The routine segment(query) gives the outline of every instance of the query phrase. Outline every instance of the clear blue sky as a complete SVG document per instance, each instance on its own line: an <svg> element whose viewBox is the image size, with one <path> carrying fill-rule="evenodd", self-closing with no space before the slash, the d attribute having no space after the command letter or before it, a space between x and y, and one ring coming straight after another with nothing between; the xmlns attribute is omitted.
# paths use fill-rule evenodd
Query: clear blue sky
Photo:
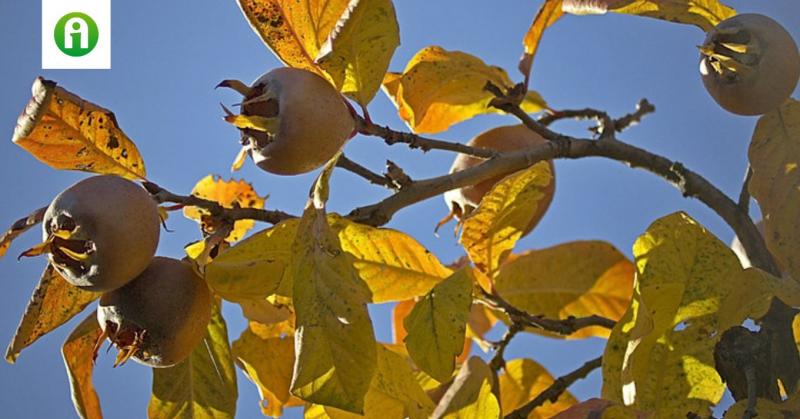
<svg viewBox="0 0 800 419"><path fill-rule="evenodd" d="M250 29L233 0L192 2L112 2L112 71L41 71L40 66L40 2L0 0L0 42L5 46L0 71L0 168L0 224L5 225L50 201L54 195L86 174L56 171L41 164L10 141L17 116L29 100L31 83L38 74L57 81L64 87L115 112L121 125L142 151L150 179L174 191L188 193L196 181L211 173L226 176L237 150L237 131L221 120L220 102L235 103L234 94L212 89L221 79L234 78L249 82L280 63ZM657 113L623 134L621 139L671 157L700 172L730 195L737 195L746 162L746 151L756 119L731 115L717 107L705 92L699 78L697 48L705 35L697 28L636 17L611 15L588 17L567 16L547 32L536 61L531 84L556 108L593 106L620 115L629 111L644 96L657 106ZM684 209L727 242L733 235L717 216L698 203L684 199L672 186L649 174L610 161L597 160L557 161L557 192L552 207L537 230L519 243L518 249L543 247L577 239L606 239L630 256L631 243L654 219ZM399 71L416 51L431 44L468 52L507 69L514 79L523 35L541 2L517 0L496 1L400 0L395 2L403 41L390 67ZM74 321L23 352L16 365L0 364L0 402L4 417L73 417L67 381L59 349ZM143 418L150 390L150 371L134 363L112 370L110 356L102 356L94 375L107 418ZM43 260L16 261L13 256L39 240L38 231L20 238L0 265L4 293L0 297L0 343L9 342L44 264ZM388 147L377 139L357 137L345 148L350 157L377 171L389 157L418 179L447 172L453 156L443 152L418 153L400 146ZM529 356L544 364L557 376L602 353L602 341L561 342L530 336L518 337L507 353L508 358ZM435 237L431 230L447 209L438 197L398 213L390 225L411 234L447 263L462 254L451 234ZM246 178L262 194L270 194L267 206L300 213L313 175L280 177L263 173L249 164L234 176ZM387 193L338 170L333 179L331 210L346 212L355 205L371 203ZM800 41L800 7L796 0L761 2L734 0L727 2L741 12L760 12L776 18ZM199 237L195 224L176 215L168 221L173 233L163 233L159 254L181 257L183 245ZM516 123L512 117L484 116L458 125L438 137L462 142L493 125ZM259 418L258 397L255 388L240 375L239 418ZM369 107L374 120L399 129L404 128L390 102L380 93ZM372 310L379 340L390 340L389 306ZM599 373L571 388L580 399L599 394ZM229 306L225 310L231 337L236 338L245 325L237 308ZM584 124L561 123L554 128L583 136Z"/></svg>

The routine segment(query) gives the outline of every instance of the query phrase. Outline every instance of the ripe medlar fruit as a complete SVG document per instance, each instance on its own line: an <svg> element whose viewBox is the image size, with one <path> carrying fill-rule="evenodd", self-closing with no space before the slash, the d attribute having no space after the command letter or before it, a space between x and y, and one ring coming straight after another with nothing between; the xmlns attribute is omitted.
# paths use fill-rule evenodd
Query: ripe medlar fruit
<svg viewBox="0 0 800 419"><path fill-rule="evenodd" d="M343 96L327 81L320 76L307 70L292 68L277 68L259 77L250 87L242 103L242 115L273 119L269 130L263 131L248 128L242 130L242 140L254 162L261 168L268 172L281 175L295 175L311 171L323 165L335 155L354 132L355 123Z"/></svg>
<svg viewBox="0 0 800 419"><path fill-rule="evenodd" d="M723 108L738 115L760 115L777 108L786 101L794 90L800 76L800 56L797 45L789 33L778 23L769 17L758 14L740 14L723 21L709 31L701 50L700 70L703 82L710 95Z"/></svg>
<svg viewBox="0 0 800 419"><path fill-rule="evenodd" d="M26 255L47 253L51 264L70 284L89 291L108 291L121 287L137 276L148 266L156 251L159 239L161 222L156 203L150 194L133 182L114 175L102 175L88 178L77 183L60 193L52 202L44 215L43 224L44 243L29 251Z"/></svg>
<svg viewBox="0 0 800 419"><path fill-rule="evenodd" d="M548 141L525 126L521 124L517 125L497 127L482 133L468 142L468 146L491 149L501 152L513 151L545 143ZM460 220L469 215L479 204L484 195L489 192L496 183L503 179L503 177L496 177L479 183L448 191L444 195L445 200L453 215ZM555 190L555 173L552 161L548 161L553 178L552 182L542 191L545 195L540 201L535 213L524 231L523 236L528 234L538 223L544 215L552 200ZM450 174L470 168L483 162L484 160L464 154L458 154L450 170Z"/></svg>
<svg viewBox="0 0 800 419"><path fill-rule="evenodd" d="M116 290L103 294L100 299L97 314L103 333L119 350L116 365L122 364L130 358L141 364L153 367L168 367L176 364L187 358L204 336L211 316L212 296L204 280L196 274L188 263L166 257L155 257L145 271L126 285Z"/></svg>

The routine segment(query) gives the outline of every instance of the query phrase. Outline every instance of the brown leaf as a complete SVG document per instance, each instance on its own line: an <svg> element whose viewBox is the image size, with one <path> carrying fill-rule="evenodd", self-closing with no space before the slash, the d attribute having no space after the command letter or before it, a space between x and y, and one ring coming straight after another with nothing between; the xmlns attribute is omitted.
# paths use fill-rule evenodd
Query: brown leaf
<svg viewBox="0 0 800 419"><path fill-rule="evenodd" d="M34 82L32 89L32 98L18 119L12 140L42 162L56 169L77 170L102 174L114 174L130 179L143 179L146 175L144 163L136 146L119 127L115 115L110 111L85 100L56 85L56 83L39 77Z"/></svg>
<svg viewBox="0 0 800 419"><path fill-rule="evenodd" d="M94 367L94 352L95 344L102 335L102 331L97 321L97 312L93 312L70 333L62 348L62 355L68 372L73 403L77 414L83 419L101 419L102 415L99 398L94 388L92 378Z"/></svg>
<svg viewBox="0 0 800 419"><path fill-rule="evenodd" d="M19 219L4 233L0 237L0 257L4 256L13 240L23 233L39 223L43 220L47 207L43 207L38 209L26 217Z"/></svg>
<svg viewBox="0 0 800 419"><path fill-rule="evenodd" d="M14 363L22 350L32 344L41 337L65 323L78 314L89 304L100 297L100 293L85 291L73 286L65 281L52 266L48 265L39 282L24 313L13 339L6 352L6 360L10 363Z"/></svg>

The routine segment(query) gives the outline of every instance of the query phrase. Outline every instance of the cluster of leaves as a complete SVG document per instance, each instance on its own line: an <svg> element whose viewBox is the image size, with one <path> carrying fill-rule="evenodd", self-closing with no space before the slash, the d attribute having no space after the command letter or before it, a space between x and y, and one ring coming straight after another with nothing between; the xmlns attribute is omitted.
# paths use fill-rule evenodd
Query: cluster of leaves
<svg viewBox="0 0 800 419"><path fill-rule="evenodd" d="M468 258L447 267L409 235L395 230L364 225L325 210L337 155L318 176L304 213L246 237L254 221L226 222L202 207L185 207L184 214L200 223L203 239L186 247L186 252L218 298L240 305L250 325L231 346L218 304L203 344L176 367L154 370L150 417L233 417L237 395L234 364L258 387L265 416L280 416L284 407L305 406L306 418L392 417L585 417L591 413L612 417L672 417L690 412L706 416L721 399L725 386L714 366L713 349L727 329L764 316L775 297L792 306L800 305L800 285L790 279L782 281L756 268L743 269L734 252L686 214L678 212L655 221L633 246L634 263L609 244L599 241L572 242L541 250L513 251L554 176L543 161L498 182L461 226L460 242ZM401 73L388 72L389 62L400 38L392 0L301 2L282 0L238 0L244 15L269 48L287 65L319 73L364 109L381 86L398 108L399 115L415 133L436 133L478 114L498 111L488 105L494 96L483 88L487 82L509 89L514 85L506 72L466 53L432 46L419 51ZM121 131L113 114L45 80L36 79L32 99L19 120L13 141L50 166L145 180L144 162L132 141ZM749 188L764 212L767 244L790 278L800 278L799 223L800 103L792 100L759 120L749 153L753 174ZM736 12L713 0L545 0L525 37L520 68L527 84L536 50L545 29L566 13L580 14L614 12L641 15L709 28ZM602 361L603 396L580 404L565 388L569 379L557 380L532 359L502 360L504 346L520 331L564 339L608 338ZM80 313L99 296L73 287L47 266L5 357L13 363L23 349ZM91 419L101 417L100 404L92 383L92 351L100 331L93 313L70 334L62 349L78 414ZM264 208L265 202L247 182L208 177L197 183L192 195L232 208ZM394 342L376 342L367 304L394 302ZM13 239L41 220L41 210L17 222L0 240L0 256ZM800 399L792 394L789 402L757 401L760 413L789 411ZM548 109L540 95L529 90L519 104L527 113ZM485 334L499 322L509 325L507 339L497 344L485 340ZM607 319L567 330L545 326L591 316ZM472 344L497 351L491 363L469 354ZM573 381L601 364L598 359L575 371ZM738 415L747 407L740 401L728 414Z"/></svg>

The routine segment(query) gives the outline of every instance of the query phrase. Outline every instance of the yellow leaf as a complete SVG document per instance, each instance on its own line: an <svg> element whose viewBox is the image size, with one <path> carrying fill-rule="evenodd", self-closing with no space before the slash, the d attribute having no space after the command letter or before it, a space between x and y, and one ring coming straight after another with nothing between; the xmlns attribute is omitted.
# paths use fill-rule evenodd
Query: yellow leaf
<svg viewBox="0 0 800 419"><path fill-rule="evenodd" d="M218 294L227 300L236 302L247 301L257 298L264 298L277 291L291 262L292 250L291 246L297 232L298 219L289 219L263 231L254 234L221 254L205 267L205 277L210 287Z"/></svg>
<svg viewBox="0 0 800 419"><path fill-rule="evenodd" d="M327 41L322 47L316 60L320 67L328 74L339 91L350 97L363 106L367 105L378 91L393 54L400 42L398 25L392 0L350 0L349 4L336 27Z"/></svg>
<svg viewBox="0 0 800 419"><path fill-rule="evenodd" d="M13 223L11 227L4 233L0 237L0 258L4 256L13 240L34 226L42 222L42 220L47 209L46 206L35 211L26 217L20 219Z"/></svg>
<svg viewBox="0 0 800 419"><path fill-rule="evenodd" d="M70 334L62 347L62 356L64 360L69 378L73 404L78 415L84 419L102 419L102 415L100 403L97 393L94 388L92 377L94 368L94 347L102 332L98 323L96 311L92 313L78 325Z"/></svg>
<svg viewBox="0 0 800 419"><path fill-rule="evenodd" d="M523 40L524 52L519 64L519 69L525 77L526 81L528 80L536 53L543 34L546 29L553 24L563 15L562 8L562 0L545 0L536 15Z"/></svg>
<svg viewBox="0 0 800 419"><path fill-rule="evenodd" d="M220 310L219 304L216 304L203 341L198 344L187 359L170 368L153 368L153 393L148 406L148 418L211 418L215 419L234 418L238 394L235 370L225 322Z"/></svg>
<svg viewBox="0 0 800 419"><path fill-rule="evenodd" d="M767 399L758 398L756 406L757 419L780 419L795 418L800 410L800 395L796 394L787 400L777 403ZM744 413L747 407L748 400L744 399L736 403L725 412L723 419L737 419L745 417Z"/></svg>
<svg viewBox="0 0 800 419"><path fill-rule="evenodd" d="M37 339L54 330L81 312L88 305L99 297L99 293L85 291L73 286L61 277L52 266L48 264L28 304L12 341L6 351L6 360L10 363L14 363L22 350L34 343Z"/></svg>
<svg viewBox="0 0 800 419"><path fill-rule="evenodd" d="M536 215L538 204L546 195L543 191L553 180L549 162L544 161L511 175L494 185L490 192L483 197L478 207L464 220L460 242L477 269L492 277L530 223L531 218Z"/></svg>
<svg viewBox="0 0 800 419"><path fill-rule="evenodd" d="M460 51L448 51L436 45L421 50L411 59L398 83L392 76L383 79L390 84L385 90L398 108L399 115L415 133L436 133L446 130L452 125L480 114L493 113L503 113L497 109L487 106L495 96L483 88L489 81L502 88L508 88L514 85L505 70L498 67L488 65L478 58ZM538 94L532 93L523 104L523 109L527 112L539 112L547 106Z"/></svg>
<svg viewBox="0 0 800 419"><path fill-rule="evenodd" d="M416 304L404 322L405 329L409 332L405 342L411 357L419 368L440 382L448 381L452 376L455 366L455 358L463 351L466 326L472 303L472 275L468 267L456 272L435 287Z"/></svg>
<svg viewBox="0 0 800 419"><path fill-rule="evenodd" d="M145 178L146 174L143 160L135 145L118 126L116 118L112 112L82 99L60 87L54 82L38 77L32 87L32 98L19 118L13 136L13 142L26 150L42 162L56 169L78 170L102 174L115 174L132 180Z"/></svg>
<svg viewBox="0 0 800 419"><path fill-rule="evenodd" d="M576 404L569 408L552 417L552 419L584 419L588 418L609 419L650 419L652 415L626 407L614 402L597 398L593 398L580 403Z"/></svg>
<svg viewBox="0 0 800 419"><path fill-rule="evenodd" d="M494 419L501 417L500 404L492 389L495 378L493 372L484 361L477 357L471 357L462 367L455 379L440 401L433 414L432 419L471 419L475 418Z"/></svg>
<svg viewBox="0 0 800 419"><path fill-rule="evenodd" d="M498 376L500 395L500 402L503 410L507 415L536 397L556 381L546 369L531 359L515 359L506 362L503 374ZM550 418L578 402L567 390L555 402L547 401L542 405L533 410L528 417L529 419Z"/></svg>
<svg viewBox="0 0 800 419"><path fill-rule="evenodd" d="M386 228L377 228L353 222L336 215L330 215L328 221L332 229L337 232L342 249L350 255L359 275L366 283L372 293L372 302L377 303L403 300L423 295L451 274L451 270L442 265L436 257L411 237L399 231Z"/></svg>
<svg viewBox="0 0 800 419"><path fill-rule="evenodd" d="M265 416L281 417L284 405L290 400L289 388L291 381L295 355L294 348L294 338L290 336L265 338L260 337L253 329L253 322L250 327L242 332L241 336L232 344L232 351L238 365L242 368L246 375L257 387L262 400L259 404L262 412Z"/></svg>
<svg viewBox="0 0 800 419"><path fill-rule="evenodd" d="M254 115L241 115L243 114L235 115L232 114L225 117L225 121L230 123L240 129L250 129L255 131L273 133L277 132L279 128L279 118L271 118ZM233 165L236 166L241 166L238 162Z"/></svg>
<svg viewBox="0 0 800 419"><path fill-rule="evenodd" d="M610 244L598 241L576 241L545 249L525 252L501 267L495 279L495 290L514 306L530 313L551 318L565 319L571 316L582 317L595 314L615 320L621 318L629 304L633 290L634 266L629 260ZM610 331L602 327L587 327L576 332L566 338L583 338L593 336L608 338ZM559 335L547 334L554 337Z"/></svg>
<svg viewBox="0 0 800 419"><path fill-rule="evenodd" d="M408 334L405 328L404 322L413 309L416 303L415 299L408 299L410 300L399 301L392 310L392 330L393 342L397 344L403 342Z"/></svg>
<svg viewBox="0 0 800 419"><path fill-rule="evenodd" d="M579 15L592 14L603 14L609 11L624 14L639 15L678 23L691 24L699 27L704 31L708 31L722 21L736 14L735 10L725 5L718 0L563 0L563 12Z"/></svg>
<svg viewBox="0 0 800 419"><path fill-rule="evenodd" d="M764 235L768 248L776 258L779 265L795 280L800 280L800 171L785 169L800 162L800 102L791 99L779 108L762 116L758 121L749 150L749 158L753 173L749 186L750 192L758 202L764 218Z"/></svg>
<svg viewBox="0 0 800 419"><path fill-rule="evenodd" d="M711 413L711 408L723 396L724 386L714 367L713 350L723 331L748 319L763 316L769 308L770 301L775 295L791 305L798 302L797 286L787 287L787 283L754 268L743 270L735 254L725 245L684 213L676 213L658 220L649 227L646 233L638 238L633 248L637 269L637 273L631 305L612 331L603 359L603 398L654 413L659 417L668 417L677 411L692 411L702 416Z"/></svg>
<svg viewBox="0 0 800 419"><path fill-rule="evenodd" d="M264 209L265 198L260 197L255 191L251 185L243 180L232 180L225 181L212 175L208 175L197 183L192 191L192 195L204 199L216 202L226 208L231 208L235 207ZM206 233L213 233L219 226L209 224L208 211L199 207L189 206L184 208L184 216L199 222ZM224 239L229 242L235 242L242 239L255 224L254 220L239 220L234 223L233 231Z"/></svg>
<svg viewBox="0 0 800 419"><path fill-rule="evenodd" d="M365 396L376 368L375 337L366 306L371 297L366 284L359 278L347 253L343 252L338 238L327 223L325 212L328 188L327 181L336 162L332 161L325 168L315 184L313 195L299 223L293 247L291 269L293 281L292 294L296 317L296 358L291 390L292 394L309 402L335 407L354 413L363 413Z"/></svg>
<svg viewBox="0 0 800 419"><path fill-rule="evenodd" d="M254 299L252 300L243 300L238 302L242 310L244 317L250 320L267 325L282 323L292 319L293 313L291 309L288 305L280 304L275 304L265 299Z"/></svg>
<svg viewBox="0 0 800 419"><path fill-rule="evenodd" d="M349 0L315 0L298 2L293 0L238 0L239 6L253 29L282 62L291 67L306 69L324 75L315 61L322 47L335 27L348 5Z"/></svg>

